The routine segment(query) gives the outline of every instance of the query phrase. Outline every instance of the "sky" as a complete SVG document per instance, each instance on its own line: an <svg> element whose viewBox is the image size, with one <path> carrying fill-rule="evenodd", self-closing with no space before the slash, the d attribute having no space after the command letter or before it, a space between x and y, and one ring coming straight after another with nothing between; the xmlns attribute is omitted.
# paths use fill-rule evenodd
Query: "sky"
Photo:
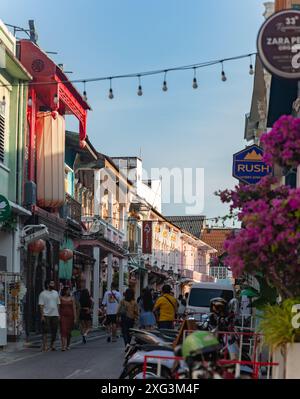
<svg viewBox="0 0 300 399"><path fill-rule="evenodd" d="M57 51L58 55L50 55L56 63L63 63L66 71L72 71L70 79L79 79L161 69L230 57L255 52L257 32L264 20L262 15L264 11L263 0L217 0L213 1L195 0L53 0L47 3L36 0L0 0L0 18L3 22L27 28L29 19L34 19L39 38L38 43L45 51ZM192 168L195 175L195 168L204 168L204 208L201 213L209 217L223 216L229 211L214 194L216 190L234 187L237 182L232 176L232 155L245 147L244 132L245 114L249 112L253 85L253 76L249 75L249 58L223 64L228 80L222 83L220 65L197 70L198 89L192 89L193 70L167 73L168 92L161 91L163 75L146 77L142 79L143 96L137 96L138 79L119 80L113 81L114 99L108 100L109 83L105 81L88 84L86 88L89 102L93 110L88 114L88 136L98 151L111 156L142 156L144 168L150 173L151 168ZM178 204L163 204L163 214L168 215L179 215L187 213L185 202ZM78 125L71 121L69 127L73 129ZM83 91L83 86L79 83L78 90Z"/></svg>

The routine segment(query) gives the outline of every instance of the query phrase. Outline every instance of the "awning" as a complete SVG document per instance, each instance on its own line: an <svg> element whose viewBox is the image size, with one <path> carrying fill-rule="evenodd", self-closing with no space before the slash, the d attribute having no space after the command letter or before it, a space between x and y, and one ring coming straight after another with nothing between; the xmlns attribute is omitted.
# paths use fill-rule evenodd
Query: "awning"
<svg viewBox="0 0 300 399"><path fill-rule="evenodd" d="M9 203L14 213L15 213L22 216L30 216L33 214L30 211L23 207L11 201L9 201Z"/></svg>
<svg viewBox="0 0 300 399"><path fill-rule="evenodd" d="M50 213L42 209L35 205L33 205L32 208L32 212L34 216L34 220L35 220L34 224L43 224L47 226L49 233L49 239L52 239L56 241L61 242L65 239L66 224L65 220L63 220L52 213Z"/></svg>
<svg viewBox="0 0 300 399"><path fill-rule="evenodd" d="M267 123L267 127L271 128L276 121L283 115L291 115L294 101L298 98L298 81L295 80L283 79L273 75L271 83L270 98L269 106Z"/></svg>
<svg viewBox="0 0 300 399"><path fill-rule="evenodd" d="M87 264L94 264L96 260L92 257L87 254L84 253L76 250L73 250L74 260L74 265L77 265L79 260Z"/></svg>
<svg viewBox="0 0 300 399"><path fill-rule="evenodd" d="M127 266L132 268L136 270L147 271L149 270L140 262L141 261L134 259L136 258L129 257L127 264Z"/></svg>
<svg viewBox="0 0 300 399"><path fill-rule="evenodd" d="M123 248L108 240L102 237L97 239L98 238L91 238L90 239L88 235L84 236L80 239L74 239L75 248L82 247L98 247L106 253L111 253L115 256L119 258L124 258L126 253L125 252L124 248Z"/></svg>

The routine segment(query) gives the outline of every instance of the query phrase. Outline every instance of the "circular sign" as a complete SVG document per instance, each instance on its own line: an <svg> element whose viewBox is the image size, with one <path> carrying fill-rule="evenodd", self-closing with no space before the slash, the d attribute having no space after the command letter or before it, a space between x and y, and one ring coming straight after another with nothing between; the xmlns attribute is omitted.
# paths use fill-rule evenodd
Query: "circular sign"
<svg viewBox="0 0 300 399"><path fill-rule="evenodd" d="M288 79L300 79L300 11L296 10L285 10L274 14L265 21L258 34L257 43L258 52L261 60L266 69L271 73L280 77Z"/></svg>
<svg viewBox="0 0 300 399"><path fill-rule="evenodd" d="M11 213L11 207L8 200L2 195L0 195L0 222L2 222L6 220L10 217Z"/></svg>
<svg viewBox="0 0 300 399"><path fill-rule="evenodd" d="M41 72L44 68L44 61L40 59L35 59L32 63L31 67L34 72Z"/></svg>

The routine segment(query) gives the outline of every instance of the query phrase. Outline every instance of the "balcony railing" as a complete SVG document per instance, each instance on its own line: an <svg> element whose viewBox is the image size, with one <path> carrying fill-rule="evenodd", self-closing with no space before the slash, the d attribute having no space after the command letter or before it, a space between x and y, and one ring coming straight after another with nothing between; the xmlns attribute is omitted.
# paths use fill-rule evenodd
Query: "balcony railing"
<svg viewBox="0 0 300 399"><path fill-rule="evenodd" d="M66 194L65 203L60 212L61 217L65 219L69 218L79 224L81 223L81 204L68 194Z"/></svg>
<svg viewBox="0 0 300 399"><path fill-rule="evenodd" d="M123 242L126 235L121 231L117 229L111 224L107 222L98 216L93 217L91 216L82 216L82 220L86 225L87 229L90 233L94 233L103 238L121 247L123 246Z"/></svg>
<svg viewBox="0 0 300 399"><path fill-rule="evenodd" d="M228 279L232 278L232 272L227 268L223 266L211 266L209 270L210 272L210 276L211 276L218 279Z"/></svg>

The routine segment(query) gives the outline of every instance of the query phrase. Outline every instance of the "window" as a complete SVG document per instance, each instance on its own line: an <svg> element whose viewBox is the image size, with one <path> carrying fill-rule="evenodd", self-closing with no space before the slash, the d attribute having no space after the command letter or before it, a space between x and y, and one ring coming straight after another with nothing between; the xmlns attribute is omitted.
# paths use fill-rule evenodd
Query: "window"
<svg viewBox="0 0 300 399"><path fill-rule="evenodd" d="M5 121L4 114L3 116L0 112L0 162L4 163L5 149Z"/></svg>
<svg viewBox="0 0 300 399"><path fill-rule="evenodd" d="M225 300L229 302L233 297L233 292L232 290L228 290L213 288L214 289L204 288L196 288L196 287L191 289L189 300L189 304L190 306L201 307L209 307L210 305L210 300L214 298L220 297L225 299Z"/></svg>

